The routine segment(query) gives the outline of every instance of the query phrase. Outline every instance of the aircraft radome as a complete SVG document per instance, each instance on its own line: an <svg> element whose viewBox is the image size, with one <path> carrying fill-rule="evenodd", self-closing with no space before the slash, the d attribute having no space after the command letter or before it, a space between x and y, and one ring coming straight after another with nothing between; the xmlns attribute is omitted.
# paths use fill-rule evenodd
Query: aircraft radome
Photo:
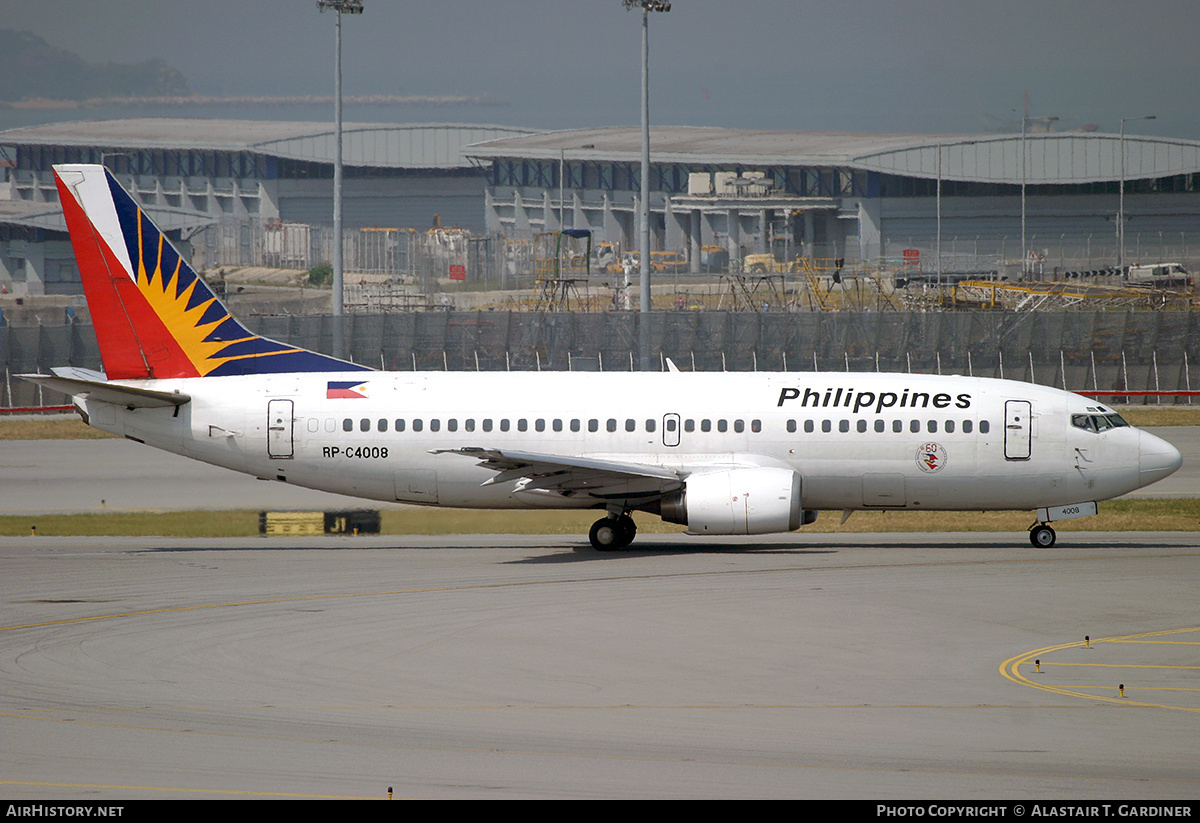
<svg viewBox="0 0 1200 823"><path fill-rule="evenodd" d="M1096 513L1098 502L1147 486L1180 468L1181 455L1171 444L1128 425L1114 410L1080 395L1023 382L956 376L872 373L747 373L381 372L253 335L234 318L110 174L100 165L56 165L58 188L99 343L105 373L66 367L26 378L72 395L82 417L94 427L218 466L295 485L376 500L471 508L593 508L602 514L590 530L591 545L603 550L629 545L636 532L632 512L647 512L702 536L784 533L814 522L818 510L1036 510L1029 537L1035 546L1054 545L1053 521Z"/></svg>

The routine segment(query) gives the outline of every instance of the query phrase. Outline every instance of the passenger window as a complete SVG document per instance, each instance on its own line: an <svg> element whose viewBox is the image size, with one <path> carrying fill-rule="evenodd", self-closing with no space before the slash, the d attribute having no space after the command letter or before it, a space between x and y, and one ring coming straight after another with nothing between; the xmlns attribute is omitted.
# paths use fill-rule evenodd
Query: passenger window
<svg viewBox="0 0 1200 823"><path fill-rule="evenodd" d="M606 428L609 433L616 432L617 428L617 421L614 419L608 419L606 423Z"/></svg>
<svg viewBox="0 0 1200 823"><path fill-rule="evenodd" d="M396 419L394 422L394 428L396 432L403 432L405 429L405 419Z"/></svg>
<svg viewBox="0 0 1200 823"><path fill-rule="evenodd" d="M702 419L700 428L702 432L711 432L711 421L707 419Z"/></svg>
<svg viewBox="0 0 1200 823"><path fill-rule="evenodd" d="M874 428L877 433L884 433L886 426L885 421L881 419L877 419L874 424Z"/></svg>
<svg viewBox="0 0 1200 823"><path fill-rule="evenodd" d="M561 419L554 419L552 422L552 427L553 431L558 432L563 431L563 424Z"/></svg>
<svg viewBox="0 0 1200 823"><path fill-rule="evenodd" d="M920 433L921 429L921 425L919 420L914 419L910 421L910 432L915 433Z"/></svg>
<svg viewBox="0 0 1200 823"><path fill-rule="evenodd" d="M656 431L656 421L653 419L646 419L646 431L652 433ZM672 432L676 431L678 425L675 418L670 418L667 422L668 429Z"/></svg>
<svg viewBox="0 0 1200 823"><path fill-rule="evenodd" d="M458 421L452 418L447 421L447 430L451 432L457 431L457 427Z"/></svg>
<svg viewBox="0 0 1200 823"><path fill-rule="evenodd" d="M342 428L344 432L349 432L353 431L353 423L351 419L347 418L343 420Z"/></svg>
<svg viewBox="0 0 1200 823"><path fill-rule="evenodd" d="M979 423L979 432L983 434L989 433L990 429L990 423L986 420L980 420Z"/></svg>
<svg viewBox="0 0 1200 823"><path fill-rule="evenodd" d="M725 433L728 429L728 422L724 419L719 419L717 422L717 428L718 432Z"/></svg>
<svg viewBox="0 0 1200 823"><path fill-rule="evenodd" d="M797 430L797 424L795 419L789 419L786 424L786 431L789 433L795 433Z"/></svg>
<svg viewBox="0 0 1200 823"><path fill-rule="evenodd" d="M500 422L500 432L506 432L510 431L511 425L509 419L503 418Z"/></svg>
<svg viewBox="0 0 1200 823"><path fill-rule="evenodd" d="M948 433L953 433L955 430L955 421L951 420L947 420L944 424L944 431Z"/></svg>
<svg viewBox="0 0 1200 823"><path fill-rule="evenodd" d="M388 421L385 419L379 419L377 422L377 430L381 432L386 432L388 429Z"/></svg>
<svg viewBox="0 0 1200 823"><path fill-rule="evenodd" d="M482 430L485 432L491 432L493 428L493 421L490 419L482 419Z"/></svg>
<svg viewBox="0 0 1200 823"><path fill-rule="evenodd" d="M434 418L430 422L430 432L436 432L440 431L441 424L439 419Z"/></svg>
<svg viewBox="0 0 1200 823"><path fill-rule="evenodd" d="M861 419L857 421L856 428L859 433L865 433L867 430L867 421Z"/></svg>
<svg viewBox="0 0 1200 823"><path fill-rule="evenodd" d="M814 430L814 421L810 419L806 419L804 422L804 431L807 433L812 433Z"/></svg>
<svg viewBox="0 0 1200 823"><path fill-rule="evenodd" d="M517 420L517 430L521 432L527 431L528 427L527 420L523 418Z"/></svg>
<svg viewBox="0 0 1200 823"><path fill-rule="evenodd" d="M736 433L742 433L744 430L744 420L738 419L733 422L733 428Z"/></svg>
<svg viewBox="0 0 1200 823"><path fill-rule="evenodd" d="M331 418L325 420L324 428L326 432L333 433L336 429L336 420Z"/></svg>
<svg viewBox="0 0 1200 823"><path fill-rule="evenodd" d="M903 433L903 421L897 419L893 421L892 429L894 433Z"/></svg>
<svg viewBox="0 0 1200 823"><path fill-rule="evenodd" d="M850 431L850 422L847 420L840 420L839 423L839 432L846 433Z"/></svg>
<svg viewBox="0 0 1200 823"><path fill-rule="evenodd" d="M415 432L419 432L423 430L423 420L418 418L412 421L412 430Z"/></svg>
<svg viewBox="0 0 1200 823"><path fill-rule="evenodd" d="M580 432L581 428L581 421L578 419L572 419L570 422L570 430L573 432Z"/></svg>
<svg viewBox="0 0 1200 823"><path fill-rule="evenodd" d="M364 418L360 420L360 431L365 432L369 432L371 429L371 420Z"/></svg>
<svg viewBox="0 0 1200 823"><path fill-rule="evenodd" d="M318 432L320 425L320 421L315 418L309 418L307 421L307 430L312 433Z"/></svg>
<svg viewBox="0 0 1200 823"><path fill-rule="evenodd" d="M625 431L630 432L636 431L636 421L633 419L627 419L625 422Z"/></svg>
<svg viewBox="0 0 1200 823"><path fill-rule="evenodd" d="M475 423L474 419L468 419L464 421L464 427L465 431L469 432L473 432L475 429Z"/></svg>
<svg viewBox="0 0 1200 823"><path fill-rule="evenodd" d="M588 431L593 433L598 431L599 427L599 421L596 419L589 419L588 424Z"/></svg>
<svg viewBox="0 0 1200 823"><path fill-rule="evenodd" d="M544 432L546 427L545 420L543 419L536 419L535 424L535 430L538 432Z"/></svg>
<svg viewBox="0 0 1200 823"><path fill-rule="evenodd" d="M927 423L927 431L930 433L937 433L938 429L938 425L936 420L929 420Z"/></svg>
<svg viewBox="0 0 1200 823"><path fill-rule="evenodd" d="M826 433L830 433L832 429L831 421L827 419L822 421L821 428L822 426L822 432Z"/></svg>
<svg viewBox="0 0 1200 823"><path fill-rule="evenodd" d="M971 433L973 429L973 424L971 420L964 420L962 424L962 431L965 433Z"/></svg>
<svg viewBox="0 0 1200 823"><path fill-rule="evenodd" d="M695 432L695 421L691 419L684 420L684 431L689 432Z"/></svg>

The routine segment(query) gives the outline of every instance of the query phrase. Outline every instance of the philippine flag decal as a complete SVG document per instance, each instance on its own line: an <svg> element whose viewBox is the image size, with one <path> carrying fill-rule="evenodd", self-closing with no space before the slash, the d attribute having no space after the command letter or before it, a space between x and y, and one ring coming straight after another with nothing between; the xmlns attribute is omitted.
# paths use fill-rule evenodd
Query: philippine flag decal
<svg viewBox="0 0 1200 823"><path fill-rule="evenodd" d="M327 399L367 399L366 382L360 381L327 381Z"/></svg>

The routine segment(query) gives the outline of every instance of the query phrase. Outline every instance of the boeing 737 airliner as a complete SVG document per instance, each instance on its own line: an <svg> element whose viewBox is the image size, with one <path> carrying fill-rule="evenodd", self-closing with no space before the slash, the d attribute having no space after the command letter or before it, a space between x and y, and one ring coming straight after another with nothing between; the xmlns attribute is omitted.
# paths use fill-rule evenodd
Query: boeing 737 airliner
<svg viewBox="0 0 1200 823"><path fill-rule="evenodd" d="M589 533L598 551L623 547L635 539L634 511L649 512L699 535L782 534L814 521L818 510L1036 510L1029 537L1036 547L1055 544L1051 522L1095 513L1099 502L1162 480L1181 466L1181 453L1163 440L1130 426L1113 410L1077 394L1020 382L955 376L866 373L507 373L381 372L251 334L233 317L115 179L100 165L56 165L57 184L99 343L105 374L68 367L26 378L68 394L89 425L162 449L255 476L375 500L470 508L585 508L603 512Z"/></svg>

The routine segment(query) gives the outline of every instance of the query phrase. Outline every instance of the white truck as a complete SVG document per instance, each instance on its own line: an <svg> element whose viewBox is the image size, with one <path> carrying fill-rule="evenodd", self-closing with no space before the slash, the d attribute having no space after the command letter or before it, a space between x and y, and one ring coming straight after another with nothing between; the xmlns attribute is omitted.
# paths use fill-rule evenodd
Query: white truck
<svg viewBox="0 0 1200 823"><path fill-rule="evenodd" d="M1127 268L1124 279L1127 285L1160 288L1180 287L1189 288L1193 285L1193 278L1180 263L1160 263L1144 265L1132 265Z"/></svg>

